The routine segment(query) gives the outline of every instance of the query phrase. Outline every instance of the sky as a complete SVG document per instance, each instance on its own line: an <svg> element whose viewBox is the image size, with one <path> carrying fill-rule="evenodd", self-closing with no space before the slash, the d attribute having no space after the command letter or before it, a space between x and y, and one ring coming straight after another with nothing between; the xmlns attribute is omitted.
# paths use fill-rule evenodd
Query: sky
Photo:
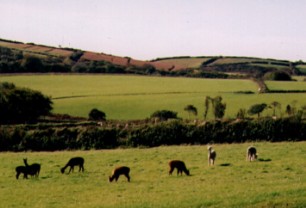
<svg viewBox="0 0 306 208"><path fill-rule="evenodd" d="M295 61L301 60L306 61L306 0L85 0L0 0L0 38L53 46L68 47L121 56L126 56L142 60L149 60L161 57L184 56L243 56L281 59Z"/></svg>

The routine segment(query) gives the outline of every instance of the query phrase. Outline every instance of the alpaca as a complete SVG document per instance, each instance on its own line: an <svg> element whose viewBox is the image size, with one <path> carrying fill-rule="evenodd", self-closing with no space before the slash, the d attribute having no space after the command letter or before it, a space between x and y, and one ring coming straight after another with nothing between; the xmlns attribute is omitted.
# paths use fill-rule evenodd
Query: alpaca
<svg viewBox="0 0 306 208"><path fill-rule="evenodd" d="M247 152L247 156L246 160L250 161L250 162L255 160L256 158L257 160L257 151L255 147L251 146L249 148L248 146Z"/></svg>
<svg viewBox="0 0 306 208"><path fill-rule="evenodd" d="M208 146L208 165L211 166L209 165L214 165L216 157L216 153L211 146Z"/></svg>
<svg viewBox="0 0 306 208"><path fill-rule="evenodd" d="M27 171L27 167L25 166L18 166L15 168L16 172L16 179L18 179L20 174L23 173L24 179L28 179L27 174L28 174Z"/></svg>
<svg viewBox="0 0 306 208"><path fill-rule="evenodd" d="M129 177L130 168L125 166L121 166L116 168L112 171L112 175L110 176L109 177L109 182L112 182L115 178L116 183L120 175L125 175L129 183L130 181L130 175Z"/></svg>
<svg viewBox="0 0 306 208"><path fill-rule="evenodd" d="M27 159L23 159L25 166L27 170L27 174L31 175L33 178L33 176L38 177L40 172L41 166L40 164L36 163L29 165L28 166Z"/></svg>
<svg viewBox="0 0 306 208"><path fill-rule="evenodd" d="M172 175L172 173L176 167L177 171L177 175L181 174L181 176L183 171L186 175L188 175L189 177L190 173L189 171L186 167L184 162L179 160L173 160L169 161L170 170L169 171L169 175Z"/></svg>
<svg viewBox="0 0 306 208"><path fill-rule="evenodd" d="M62 168L61 167L61 171L62 175L64 173L66 168L69 166L70 168L68 174L72 171L73 173L74 167L75 166L79 166L79 173L80 171L84 172L84 158L80 157L73 157L75 158L71 158L66 165Z"/></svg>

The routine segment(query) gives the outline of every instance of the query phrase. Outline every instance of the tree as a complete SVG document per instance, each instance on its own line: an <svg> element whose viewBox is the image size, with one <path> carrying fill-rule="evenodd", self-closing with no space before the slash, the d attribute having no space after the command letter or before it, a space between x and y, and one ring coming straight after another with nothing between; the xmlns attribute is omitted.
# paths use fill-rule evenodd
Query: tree
<svg viewBox="0 0 306 208"><path fill-rule="evenodd" d="M292 80L291 75L284 71L272 71L274 72L269 72L264 75L264 79L267 80L282 81L290 81Z"/></svg>
<svg viewBox="0 0 306 208"><path fill-rule="evenodd" d="M23 66L26 72L39 72L44 71L44 66L40 58L29 56L31 57L28 57L23 61L21 65Z"/></svg>
<svg viewBox="0 0 306 208"><path fill-rule="evenodd" d="M279 102L275 101L273 101L270 105L273 109L273 117L277 116L276 115L276 108L280 109L281 108L281 104Z"/></svg>
<svg viewBox="0 0 306 208"><path fill-rule="evenodd" d="M177 119L177 112L175 112L167 110L160 110L155 112L149 117L153 118L157 118L161 120L161 121L165 121L169 119Z"/></svg>
<svg viewBox="0 0 306 208"><path fill-rule="evenodd" d="M44 116L50 114L52 107L52 102L50 98L43 95L41 92L28 89L20 88L15 87L15 85L10 83L0 83L0 123L14 123L35 122L40 116Z"/></svg>
<svg viewBox="0 0 306 208"><path fill-rule="evenodd" d="M196 116L197 116L197 111L196 107L195 107L192 105L188 105L183 109L188 112L189 116L189 120L190 118L190 114L192 114Z"/></svg>
<svg viewBox="0 0 306 208"><path fill-rule="evenodd" d="M226 104L224 103L222 103L222 97L219 96L215 98L212 103L213 103L213 112L216 120L217 119L222 119L225 114Z"/></svg>
<svg viewBox="0 0 306 208"><path fill-rule="evenodd" d="M215 119L222 119L225 114L226 104L224 103L222 103L222 97L220 96L214 97L216 98L211 98L210 96L206 96L205 103L204 118L206 119L208 112L210 104L210 103L212 104L212 108Z"/></svg>
<svg viewBox="0 0 306 208"><path fill-rule="evenodd" d="M91 110L89 114L89 118L90 120L101 121L105 121L106 119L106 114L102 111L99 110L95 108Z"/></svg>
<svg viewBox="0 0 306 208"><path fill-rule="evenodd" d="M259 119L260 116L260 112L261 114L265 108L266 110L267 104L263 103L261 104L257 104L253 105L249 108L248 113L249 115L253 115L257 114Z"/></svg>

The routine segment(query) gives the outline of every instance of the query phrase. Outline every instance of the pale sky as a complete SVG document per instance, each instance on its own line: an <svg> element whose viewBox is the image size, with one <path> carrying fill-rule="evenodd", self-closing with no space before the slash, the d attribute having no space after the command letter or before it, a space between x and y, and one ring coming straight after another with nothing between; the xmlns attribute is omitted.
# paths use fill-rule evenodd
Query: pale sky
<svg viewBox="0 0 306 208"><path fill-rule="evenodd" d="M216 55L231 56L246 56L281 59L296 61L302 60L306 61L306 0L0 0L0 38L53 46L69 47L122 56L128 56L136 59L147 60L159 57L180 56L212 56Z"/></svg>

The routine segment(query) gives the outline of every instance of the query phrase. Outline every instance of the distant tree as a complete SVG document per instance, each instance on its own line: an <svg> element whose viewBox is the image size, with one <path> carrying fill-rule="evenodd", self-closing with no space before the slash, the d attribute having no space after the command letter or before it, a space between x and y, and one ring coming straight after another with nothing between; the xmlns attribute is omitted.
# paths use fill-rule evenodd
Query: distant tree
<svg viewBox="0 0 306 208"><path fill-rule="evenodd" d="M189 118L190 120L190 114L192 114L196 116L197 116L197 108L192 105L188 105L183 109L188 112Z"/></svg>
<svg viewBox="0 0 306 208"><path fill-rule="evenodd" d="M52 102L50 98L45 96L38 91L28 89L18 88L13 84L9 83L0 83L0 123L14 123L35 122L40 116L44 116L50 114L52 107Z"/></svg>
<svg viewBox="0 0 306 208"><path fill-rule="evenodd" d="M226 105L225 103L222 103L222 97L220 96L214 97L216 98L211 98L210 96L206 96L205 103L204 118L206 119L209 109L210 104L211 102L213 112L215 119L221 119L225 115Z"/></svg>
<svg viewBox="0 0 306 208"><path fill-rule="evenodd" d="M44 70L44 66L40 58L30 56L30 57L25 58L22 62L21 66L23 67L26 72L43 72Z"/></svg>
<svg viewBox="0 0 306 208"><path fill-rule="evenodd" d="M257 114L259 119L260 116L260 112L261 114L265 108L266 110L267 104L263 103L261 104L257 104L253 105L249 108L248 113L249 115L253 115Z"/></svg>
<svg viewBox="0 0 306 208"><path fill-rule="evenodd" d="M170 119L177 119L177 112L175 112L167 110L160 110L155 112L149 117L152 118L157 118L161 120L162 121L164 121Z"/></svg>
<svg viewBox="0 0 306 208"><path fill-rule="evenodd" d="M80 50L77 50L73 52L69 57L71 60L76 62L83 56L84 52Z"/></svg>
<svg viewBox="0 0 306 208"><path fill-rule="evenodd" d="M282 81L291 81L292 79L289 73L288 73L284 71L274 71L272 72L268 72L264 75L264 79L267 80Z"/></svg>
<svg viewBox="0 0 306 208"><path fill-rule="evenodd" d="M213 112L216 120L217 119L221 119L223 118L225 114L226 104L224 103L222 103L222 98L223 97L219 96L215 98L214 98L212 102L213 104Z"/></svg>
<svg viewBox="0 0 306 208"><path fill-rule="evenodd" d="M281 108L281 104L279 102L275 101L273 101L270 105L270 106L273 110L273 115L275 118L276 114L276 108L280 109Z"/></svg>
<svg viewBox="0 0 306 208"><path fill-rule="evenodd" d="M102 111L99 110L95 108L91 110L89 114L89 118L90 120L101 121L105 121L106 119L106 114Z"/></svg>

